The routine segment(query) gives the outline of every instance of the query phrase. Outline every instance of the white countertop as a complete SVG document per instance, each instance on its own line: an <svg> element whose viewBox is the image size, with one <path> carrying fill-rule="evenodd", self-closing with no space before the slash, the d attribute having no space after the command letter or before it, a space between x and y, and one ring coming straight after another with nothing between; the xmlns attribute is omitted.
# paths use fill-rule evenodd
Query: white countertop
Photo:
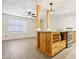
<svg viewBox="0 0 79 59"><path fill-rule="evenodd" d="M69 30L71 31L65 30L60 31L54 30L49 30L51 31L44 30L40 30L36 32L69 32L72 31L70 32L75 31L77 30Z"/></svg>

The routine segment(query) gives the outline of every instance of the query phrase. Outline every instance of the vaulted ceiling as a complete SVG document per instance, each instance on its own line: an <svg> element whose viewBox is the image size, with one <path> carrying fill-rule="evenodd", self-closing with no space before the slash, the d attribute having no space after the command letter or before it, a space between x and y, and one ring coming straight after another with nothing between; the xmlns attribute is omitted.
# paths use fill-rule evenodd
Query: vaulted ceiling
<svg viewBox="0 0 79 59"><path fill-rule="evenodd" d="M28 11L36 12L36 8L37 0L3 0L2 5L3 13L5 13L17 15L22 16L26 16L26 14L25 10L30 10ZM52 7L54 11L54 15L61 15L69 13L71 13L75 12L76 7L75 4L76 3L75 0L52 0L53 2L53 7ZM45 15L46 9L49 9L50 8L49 3L52 1L50 0L40 0L41 8L41 16L44 17Z"/></svg>

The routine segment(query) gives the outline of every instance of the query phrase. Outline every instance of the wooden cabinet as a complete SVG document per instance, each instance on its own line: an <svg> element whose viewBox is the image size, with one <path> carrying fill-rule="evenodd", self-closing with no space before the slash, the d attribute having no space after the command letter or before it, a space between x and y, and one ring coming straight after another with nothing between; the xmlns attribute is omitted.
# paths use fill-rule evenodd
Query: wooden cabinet
<svg viewBox="0 0 79 59"><path fill-rule="evenodd" d="M67 36L67 32L37 32L37 48L41 51L49 56L53 56L62 50L67 47L67 40L68 40ZM75 32L72 32L72 40L74 43L76 39L75 36L76 35Z"/></svg>
<svg viewBox="0 0 79 59"><path fill-rule="evenodd" d="M49 56L53 56L66 47L66 40L65 40L67 38L63 38L65 39L63 40L61 42L60 32L38 32L37 35L37 48L41 51ZM64 33L64 37L65 35L67 33Z"/></svg>
<svg viewBox="0 0 79 59"><path fill-rule="evenodd" d="M43 32L38 32L37 35L37 48L44 53L48 55L52 54L51 53L51 32L45 32L47 33Z"/></svg>

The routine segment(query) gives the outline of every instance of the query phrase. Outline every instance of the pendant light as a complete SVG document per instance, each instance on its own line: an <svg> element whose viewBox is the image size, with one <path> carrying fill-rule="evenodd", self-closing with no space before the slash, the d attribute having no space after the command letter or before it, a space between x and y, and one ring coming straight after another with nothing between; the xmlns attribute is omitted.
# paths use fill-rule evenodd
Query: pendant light
<svg viewBox="0 0 79 59"><path fill-rule="evenodd" d="M52 16L53 12L52 7L53 3L50 3L50 13Z"/></svg>
<svg viewBox="0 0 79 59"><path fill-rule="evenodd" d="M52 16L53 12L53 8L52 10L53 4L53 0L51 0L49 4L50 6L50 13Z"/></svg>

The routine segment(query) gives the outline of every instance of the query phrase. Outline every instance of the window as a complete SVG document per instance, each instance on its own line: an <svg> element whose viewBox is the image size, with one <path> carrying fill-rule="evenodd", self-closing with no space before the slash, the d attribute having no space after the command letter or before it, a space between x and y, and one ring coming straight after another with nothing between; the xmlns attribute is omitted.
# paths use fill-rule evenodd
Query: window
<svg viewBox="0 0 79 59"><path fill-rule="evenodd" d="M8 32L11 33L26 33L27 31L27 21L17 20L10 20L12 19L8 20Z"/></svg>

